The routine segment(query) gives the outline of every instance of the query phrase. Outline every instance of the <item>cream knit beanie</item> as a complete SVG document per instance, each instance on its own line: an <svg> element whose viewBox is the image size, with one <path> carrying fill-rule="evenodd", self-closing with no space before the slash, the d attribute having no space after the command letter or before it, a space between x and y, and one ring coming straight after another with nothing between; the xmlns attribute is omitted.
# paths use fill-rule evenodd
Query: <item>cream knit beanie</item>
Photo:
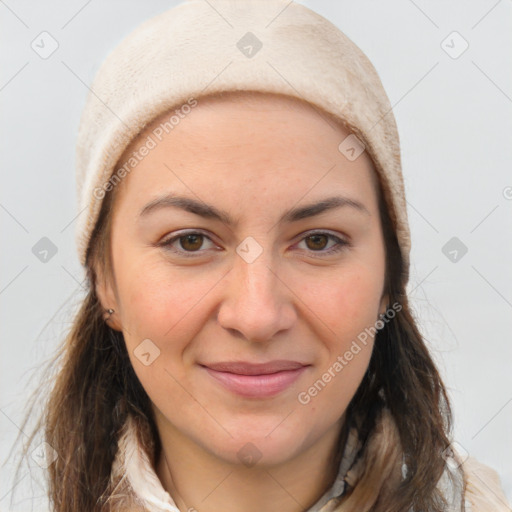
<svg viewBox="0 0 512 512"><path fill-rule="evenodd" d="M169 119L163 128L170 130L173 124L186 115L201 96L222 91L248 90L284 94L304 100L340 118L352 134L340 142L339 151L353 161L365 150L371 156L379 176L404 261L404 286L408 282L410 242L398 133L390 102L374 67L362 51L332 23L303 5L287 0L187 0L177 6L143 23L116 47L103 63L92 85L80 123L77 145L76 164L79 211L76 238L80 261L84 266L91 236L99 215L103 197L130 171L125 168L114 172L118 160L130 142L152 120L169 110Z"/></svg>

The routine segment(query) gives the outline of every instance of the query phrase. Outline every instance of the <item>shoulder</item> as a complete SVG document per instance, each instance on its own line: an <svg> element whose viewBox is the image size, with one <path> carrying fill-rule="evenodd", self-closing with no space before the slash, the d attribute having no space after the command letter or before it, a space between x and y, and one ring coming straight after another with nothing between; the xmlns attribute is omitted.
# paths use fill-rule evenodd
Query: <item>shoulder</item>
<svg viewBox="0 0 512 512"><path fill-rule="evenodd" d="M468 512L512 512L512 508L508 502L501 485L500 479L496 471L472 457L468 457L462 464L462 468L465 474L466 480L466 494L465 492L466 505Z"/></svg>

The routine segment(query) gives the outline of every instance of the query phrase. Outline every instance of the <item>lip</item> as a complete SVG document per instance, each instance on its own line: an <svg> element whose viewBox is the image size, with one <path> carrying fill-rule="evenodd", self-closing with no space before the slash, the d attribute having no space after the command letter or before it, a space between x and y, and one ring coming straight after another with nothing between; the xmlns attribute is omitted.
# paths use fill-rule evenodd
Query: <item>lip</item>
<svg viewBox="0 0 512 512"><path fill-rule="evenodd" d="M258 398L271 397L276 395L282 392L294 383L307 368L309 366L295 361L288 361L281 360L260 364L256 364L245 362L224 362L205 365L201 365L207 372L211 376L218 382L230 391L241 396Z"/></svg>

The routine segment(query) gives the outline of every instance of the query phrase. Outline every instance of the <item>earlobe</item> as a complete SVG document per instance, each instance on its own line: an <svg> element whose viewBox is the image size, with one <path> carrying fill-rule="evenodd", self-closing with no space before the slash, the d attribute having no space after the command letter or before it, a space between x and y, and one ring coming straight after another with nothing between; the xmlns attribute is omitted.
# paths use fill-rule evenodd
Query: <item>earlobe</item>
<svg viewBox="0 0 512 512"><path fill-rule="evenodd" d="M385 314L386 312L389 308L389 297L387 294L382 297L379 308L379 317Z"/></svg>
<svg viewBox="0 0 512 512"><path fill-rule="evenodd" d="M115 312L115 310L111 308L109 308L109 309L105 311L103 316L105 323L106 323L113 328L113 319L111 318L112 316Z"/></svg>
<svg viewBox="0 0 512 512"><path fill-rule="evenodd" d="M119 309L115 293L109 280L105 279L102 273L98 271L97 276L97 280L95 287L96 294L104 313L103 316L104 321L113 329L118 331L122 331L122 326L119 314Z"/></svg>

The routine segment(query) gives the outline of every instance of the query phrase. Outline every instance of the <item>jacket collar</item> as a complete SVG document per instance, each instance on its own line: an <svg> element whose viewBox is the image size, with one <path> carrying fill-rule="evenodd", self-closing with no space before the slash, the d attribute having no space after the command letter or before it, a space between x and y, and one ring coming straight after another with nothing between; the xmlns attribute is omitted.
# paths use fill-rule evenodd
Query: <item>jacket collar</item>
<svg viewBox="0 0 512 512"><path fill-rule="evenodd" d="M171 496L163 487L155 471L150 462L148 455L138 440L135 421L129 416L123 428L123 432L118 441L118 448L113 467L113 478L119 477L130 496L131 500L140 499L149 512L180 512ZM353 426L349 431L343 455L339 467L337 477L332 485L311 508L305 512L328 512L334 509L347 487L346 477L348 472L355 460L359 447L359 443L356 430Z"/></svg>

